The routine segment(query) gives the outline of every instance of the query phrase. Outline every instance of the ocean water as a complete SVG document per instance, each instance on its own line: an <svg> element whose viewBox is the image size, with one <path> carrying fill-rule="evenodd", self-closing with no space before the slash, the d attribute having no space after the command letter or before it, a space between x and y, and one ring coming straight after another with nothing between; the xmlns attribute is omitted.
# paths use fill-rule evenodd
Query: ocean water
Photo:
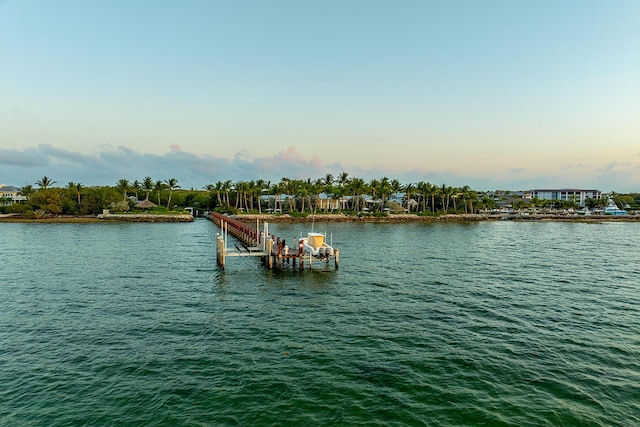
<svg viewBox="0 0 640 427"><path fill-rule="evenodd" d="M269 271L253 258L229 258L223 273L215 265L215 225L205 220L182 224L0 224L0 426L242 425L447 426L473 425L556 426L640 426L640 223L610 223L486 222L467 224L313 224L340 249L340 269L316 263L314 271ZM288 240L307 232L311 224L270 224L270 231Z"/></svg>

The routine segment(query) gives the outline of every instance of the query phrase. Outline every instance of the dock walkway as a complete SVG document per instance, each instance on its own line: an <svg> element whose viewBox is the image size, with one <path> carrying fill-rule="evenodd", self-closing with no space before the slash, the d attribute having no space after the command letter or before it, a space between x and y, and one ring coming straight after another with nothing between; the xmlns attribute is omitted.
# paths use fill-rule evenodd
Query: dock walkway
<svg viewBox="0 0 640 427"><path fill-rule="evenodd" d="M339 252L336 248L332 253L319 256L306 251L304 247L304 239L299 239L295 247L287 247L285 239L269 234L268 223L264 222L262 231L260 231L259 220L256 220L255 227L226 215L214 212L210 212L204 215L221 229L221 233L217 234L216 258L218 267L224 271L227 257L259 256L262 264L271 269L275 268L280 269L289 266L303 270L306 264L311 269L314 260L325 260L328 264L330 257L334 259L336 270L339 264ZM228 233L238 240L241 246L234 244L234 249L228 249Z"/></svg>

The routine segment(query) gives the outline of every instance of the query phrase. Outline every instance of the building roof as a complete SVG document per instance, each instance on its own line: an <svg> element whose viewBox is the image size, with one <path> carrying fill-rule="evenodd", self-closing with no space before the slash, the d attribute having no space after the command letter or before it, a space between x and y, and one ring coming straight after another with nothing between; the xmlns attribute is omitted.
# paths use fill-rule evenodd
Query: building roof
<svg viewBox="0 0 640 427"><path fill-rule="evenodd" d="M600 190L590 189L570 189L565 188L563 189L533 189L529 191L531 192L600 192Z"/></svg>
<svg viewBox="0 0 640 427"><path fill-rule="evenodd" d="M147 199L146 199L139 202L134 206L137 208L141 208L146 209L158 206L156 204L152 202Z"/></svg>

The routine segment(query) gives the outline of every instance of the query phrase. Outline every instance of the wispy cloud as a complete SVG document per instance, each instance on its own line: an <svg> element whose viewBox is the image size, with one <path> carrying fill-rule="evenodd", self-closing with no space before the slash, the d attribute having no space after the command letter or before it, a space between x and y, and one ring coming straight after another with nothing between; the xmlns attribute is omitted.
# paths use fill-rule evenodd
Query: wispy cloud
<svg viewBox="0 0 640 427"><path fill-rule="evenodd" d="M321 178L328 174L336 175L346 171L350 177L358 177L368 181L375 178L387 177L405 183L422 181L457 186L468 185L477 190L505 189L518 190L546 187L586 187L609 191L630 192L639 191L640 173L640 163L626 162L612 162L594 170L581 164L561 168L553 173L543 173L527 168L512 168L502 172L490 170L476 176L453 170L437 170L424 167L393 170L383 165L368 169L336 163L325 163L318 154L306 155L293 147L289 147L271 156L252 158L246 153L239 153L232 158L224 158L212 155L191 153L173 144L165 154L142 153L123 146L101 146L97 152L83 153L43 144L22 149L0 149L0 184L20 186L33 183L45 175L55 180L61 185L71 181L80 182L85 185L114 185L119 178L142 181L146 175L155 180L178 179L182 188L201 188L210 183L229 180L235 181L261 179L278 183L282 177L296 179Z"/></svg>
<svg viewBox="0 0 640 427"><path fill-rule="evenodd" d="M201 188L206 184L228 179L237 180L265 179L278 181L283 177L302 179L319 177L326 173L336 173L335 169L327 172L327 167L318 156L306 157L291 147L272 156L250 159L245 156L236 156L232 160L209 155L201 155L183 151L178 145L172 145L166 154L141 153L123 146L113 147L102 146L97 153L88 154L57 148L47 144L43 144L21 150L0 150L0 182L17 185L34 182L42 176L47 175L59 182L77 181L89 185L110 185L121 178L142 180L146 176L151 176L154 180L159 179L177 178L183 188ZM339 164L331 167L339 169Z"/></svg>
<svg viewBox="0 0 640 427"><path fill-rule="evenodd" d="M3 168L7 166L24 167L34 167L45 166L48 162L46 157L37 149L30 148L22 151L18 150L0 149L0 164Z"/></svg>

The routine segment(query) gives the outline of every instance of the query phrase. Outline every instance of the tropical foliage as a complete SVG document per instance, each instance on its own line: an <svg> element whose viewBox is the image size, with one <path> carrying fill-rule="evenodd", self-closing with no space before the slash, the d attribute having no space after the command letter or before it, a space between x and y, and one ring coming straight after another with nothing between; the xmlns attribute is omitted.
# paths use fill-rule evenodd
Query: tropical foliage
<svg viewBox="0 0 640 427"><path fill-rule="evenodd" d="M75 215L96 215L107 209L115 211L135 210L135 205L139 200L139 192L144 191L145 199L169 210L173 206L189 206L201 210L214 210L225 212L285 213L303 215L313 212L333 212L360 215L383 215L387 213L411 213L421 215L438 215L448 213L476 213L482 210L491 210L507 204L514 209L533 208L548 209L552 208L569 209L578 207L576 201L552 201L535 199L525 199L517 193L502 191L486 193L477 192L468 186L458 187L421 181L403 184L396 179L385 177L368 181L343 172L335 176L328 174L321 178L303 180L284 177L278 182L259 180L219 181L205 185L201 190L192 189L188 190L181 189L176 178L157 181L146 175L141 181L122 178L116 181L114 186L86 187L80 183L69 182L66 188L55 187L56 181L46 176L39 179L32 185L26 185L20 190L27 200L4 208L12 212ZM625 195L611 193L598 200L587 200L587 207L592 208L605 205L610 197L623 205L640 206L640 198L637 194Z"/></svg>

